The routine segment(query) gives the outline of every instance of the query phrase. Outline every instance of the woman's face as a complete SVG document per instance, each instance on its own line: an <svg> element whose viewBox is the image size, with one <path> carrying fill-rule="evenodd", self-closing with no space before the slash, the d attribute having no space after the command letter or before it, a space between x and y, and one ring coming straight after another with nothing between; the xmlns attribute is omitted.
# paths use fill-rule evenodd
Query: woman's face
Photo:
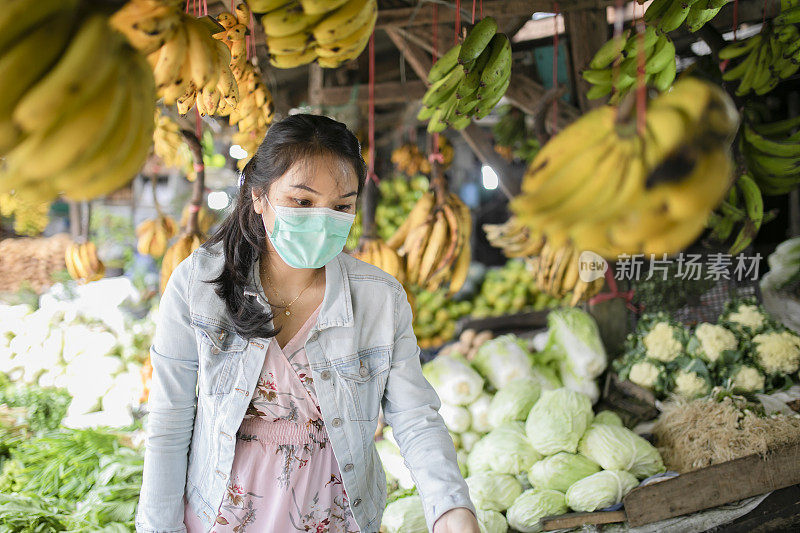
<svg viewBox="0 0 800 533"><path fill-rule="evenodd" d="M356 198L358 186L358 178L351 164L344 159L326 155L309 157L292 166L286 173L271 184L266 194L260 196L253 190L253 204L255 212L261 215L268 233L274 229L275 213L268 205L265 196L273 206L283 206L297 208L324 207L354 215L356 207Z"/></svg>

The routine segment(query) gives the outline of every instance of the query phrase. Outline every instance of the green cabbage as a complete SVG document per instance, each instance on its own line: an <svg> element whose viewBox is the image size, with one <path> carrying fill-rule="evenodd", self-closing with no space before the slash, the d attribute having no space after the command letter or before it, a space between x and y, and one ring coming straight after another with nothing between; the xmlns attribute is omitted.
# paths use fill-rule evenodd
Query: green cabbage
<svg viewBox="0 0 800 533"><path fill-rule="evenodd" d="M510 526L521 533L536 533L542 530L538 520L546 516L560 515L566 513L568 510L563 493L554 490L542 489L529 489L520 495L513 503L506 513L506 517Z"/></svg>
<svg viewBox="0 0 800 533"><path fill-rule="evenodd" d="M526 422L526 430L528 438L536 451L544 455L551 455L561 451L574 453L583 434L590 423L593 416L591 401L586 395L564 388L551 391L543 391L540 398L532 408Z"/></svg>
<svg viewBox="0 0 800 533"><path fill-rule="evenodd" d="M638 485L638 479L633 475L623 470L605 470L576 481L566 492L566 503L573 510L579 512L589 512L606 508L621 502L625 495Z"/></svg>
<svg viewBox="0 0 800 533"><path fill-rule="evenodd" d="M399 449L392 441L385 438L375 442L375 445L382 463L387 478L397 480L399 486L404 489L409 489L414 487L414 482L410 472L406 465Z"/></svg>
<svg viewBox="0 0 800 533"><path fill-rule="evenodd" d="M478 398L467 407L471 416L471 430L478 433L485 433L492 429L489 422L488 416L490 405L492 400L492 396L483 392Z"/></svg>
<svg viewBox="0 0 800 533"><path fill-rule="evenodd" d="M472 475L483 472L489 472L493 469L491 467L494 457L489 450L492 442L481 439L474 444L469 454L467 461L467 465L469 474Z"/></svg>
<svg viewBox="0 0 800 533"><path fill-rule="evenodd" d="M525 345L524 341L511 334L506 334L486 342L478 349L472 362L475 367L490 383L494 387L499 390L515 379L520 377L533 376L531 356Z"/></svg>
<svg viewBox="0 0 800 533"><path fill-rule="evenodd" d="M421 499L419 495L414 495L399 499L387 505L382 518L381 527L381 531L387 533L427 533L428 531Z"/></svg>
<svg viewBox="0 0 800 533"><path fill-rule="evenodd" d="M512 421L504 424L493 430L482 438L480 442L484 443L480 453L486 453L492 457L487 462L493 472L516 475L526 471L537 461L543 458L531 445L527 438L523 423L518 421Z"/></svg>
<svg viewBox="0 0 800 533"><path fill-rule="evenodd" d="M468 430L470 426L471 419L469 411L464 407L452 405L443 402L439 410L439 414L441 415L448 430L457 433L461 433Z"/></svg>
<svg viewBox="0 0 800 533"><path fill-rule="evenodd" d="M604 424L592 424L583 437L579 445L580 453L591 459L607 470L625 470L641 479L666 471L660 454L648 441L624 427Z"/></svg>
<svg viewBox="0 0 800 533"><path fill-rule="evenodd" d="M507 533L508 529L508 525L504 516L499 511L478 509L476 513L481 533Z"/></svg>
<svg viewBox="0 0 800 533"><path fill-rule="evenodd" d="M467 405L476 400L483 390L484 380L463 358L454 356L439 356L425 364L422 368L424 377L430 382L442 402L452 405Z"/></svg>
<svg viewBox="0 0 800 533"><path fill-rule="evenodd" d="M523 491L520 484L512 475L492 473L480 473L471 475L465 479L469 489L469 495L476 509L480 509L500 511L505 511Z"/></svg>
<svg viewBox="0 0 800 533"><path fill-rule="evenodd" d="M467 453L471 451L475 444L481 439L481 435L478 434L472 431L467 431L460 435L461 444L461 448Z"/></svg>
<svg viewBox="0 0 800 533"><path fill-rule="evenodd" d="M625 427L619 415L612 411L607 410L603 410L596 414L592 423L595 424L600 424L615 425Z"/></svg>
<svg viewBox="0 0 800 533"><path fill-rule="evenodd" d="M592 380L602 374L607 365L607 357L597 325L593 317L583 310L574 307L554 310L549 313L547 318L550 336L549 342L556 347L563 354L566 364L576 376Z"/></svg>
<svg viewBox="0 0 800 533"><path fill-rule="evenodd" d="M564 452L560 452L534 463L528 472L528 479L535 488L542 489L551 489L565 492L574 483L601 470L598 464L581 455Z"/></svg>
<svg viewBox="0 0 800 533"><path fill-rule="evenodd" d="M489 407L488 416L489 426L495 428L506 422L517 420L525 421L531 409L541 395L542 387L537 379L530 377L523 377L512 381L498 391L492 399Z"/></svg>

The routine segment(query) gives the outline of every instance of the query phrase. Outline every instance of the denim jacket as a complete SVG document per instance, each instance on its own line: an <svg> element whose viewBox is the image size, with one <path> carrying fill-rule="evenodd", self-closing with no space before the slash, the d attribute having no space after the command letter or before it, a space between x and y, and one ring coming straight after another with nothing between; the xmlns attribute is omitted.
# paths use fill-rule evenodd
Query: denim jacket
<svg viewBox="0 0 800 533"><path fill-rule="evenodd" d="M355 520L363 533L378 532L387 494L384 472L373 441L381 406L420 493L429 530L444 512L460 506L475 512L457 465L455 449L438 410L441 404L434 390L422 376L418 348L412 328L412 312L402 285L382 270L342 253L325 266L325 298L305 346L323 418ZM169 280L159 306L157 324L150 352L153 371L148 403L143 482L135 518L136 532L163 533L184 532L184 497L210 531L226 490L235 451L235 436L256 387L270 339L244 338L235 332L213 284L203 282L220 274L224 260L220 244L199 248L177 266ZM255 262L245 293L267 305Z"/></svg>

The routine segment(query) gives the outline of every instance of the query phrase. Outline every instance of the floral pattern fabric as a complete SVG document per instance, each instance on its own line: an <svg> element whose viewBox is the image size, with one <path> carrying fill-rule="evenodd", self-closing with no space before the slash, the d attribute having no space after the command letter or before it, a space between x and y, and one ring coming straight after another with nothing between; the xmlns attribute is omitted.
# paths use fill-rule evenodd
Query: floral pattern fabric
<svg viewBox="0 0 800 533"><path fill-rule="evenodd" d="M259 381L236 437L236 448L227 490L210 533L281 533L300 532L323 533L357 533L359 529L352 515L336 461L323 424L304 346L309 331L319 312L319 307L282 350L274 339L270 342ZM188 533L207 533L206 528L187 503L183 517Z"/></svg>

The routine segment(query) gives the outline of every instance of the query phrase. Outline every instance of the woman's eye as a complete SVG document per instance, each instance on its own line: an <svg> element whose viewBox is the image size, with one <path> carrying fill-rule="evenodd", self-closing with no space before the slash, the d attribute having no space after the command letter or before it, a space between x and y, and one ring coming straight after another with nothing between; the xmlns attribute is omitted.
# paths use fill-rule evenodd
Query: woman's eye
<svg viewBox="0 0 800 533"><path fill-rule="evenodd" d="M345 205L340 205L335 208L338 210L343 211L347 211L351 210L354 206L349 204L343 204Z"/></svg>
<svg viewBox="0 0 800 533"><path fill-rule="evenodd" d="M295 198L294 200L299 206L303 207L307 207L311 205L312 205L311 201L306 199L301 199Z"/></svg>

